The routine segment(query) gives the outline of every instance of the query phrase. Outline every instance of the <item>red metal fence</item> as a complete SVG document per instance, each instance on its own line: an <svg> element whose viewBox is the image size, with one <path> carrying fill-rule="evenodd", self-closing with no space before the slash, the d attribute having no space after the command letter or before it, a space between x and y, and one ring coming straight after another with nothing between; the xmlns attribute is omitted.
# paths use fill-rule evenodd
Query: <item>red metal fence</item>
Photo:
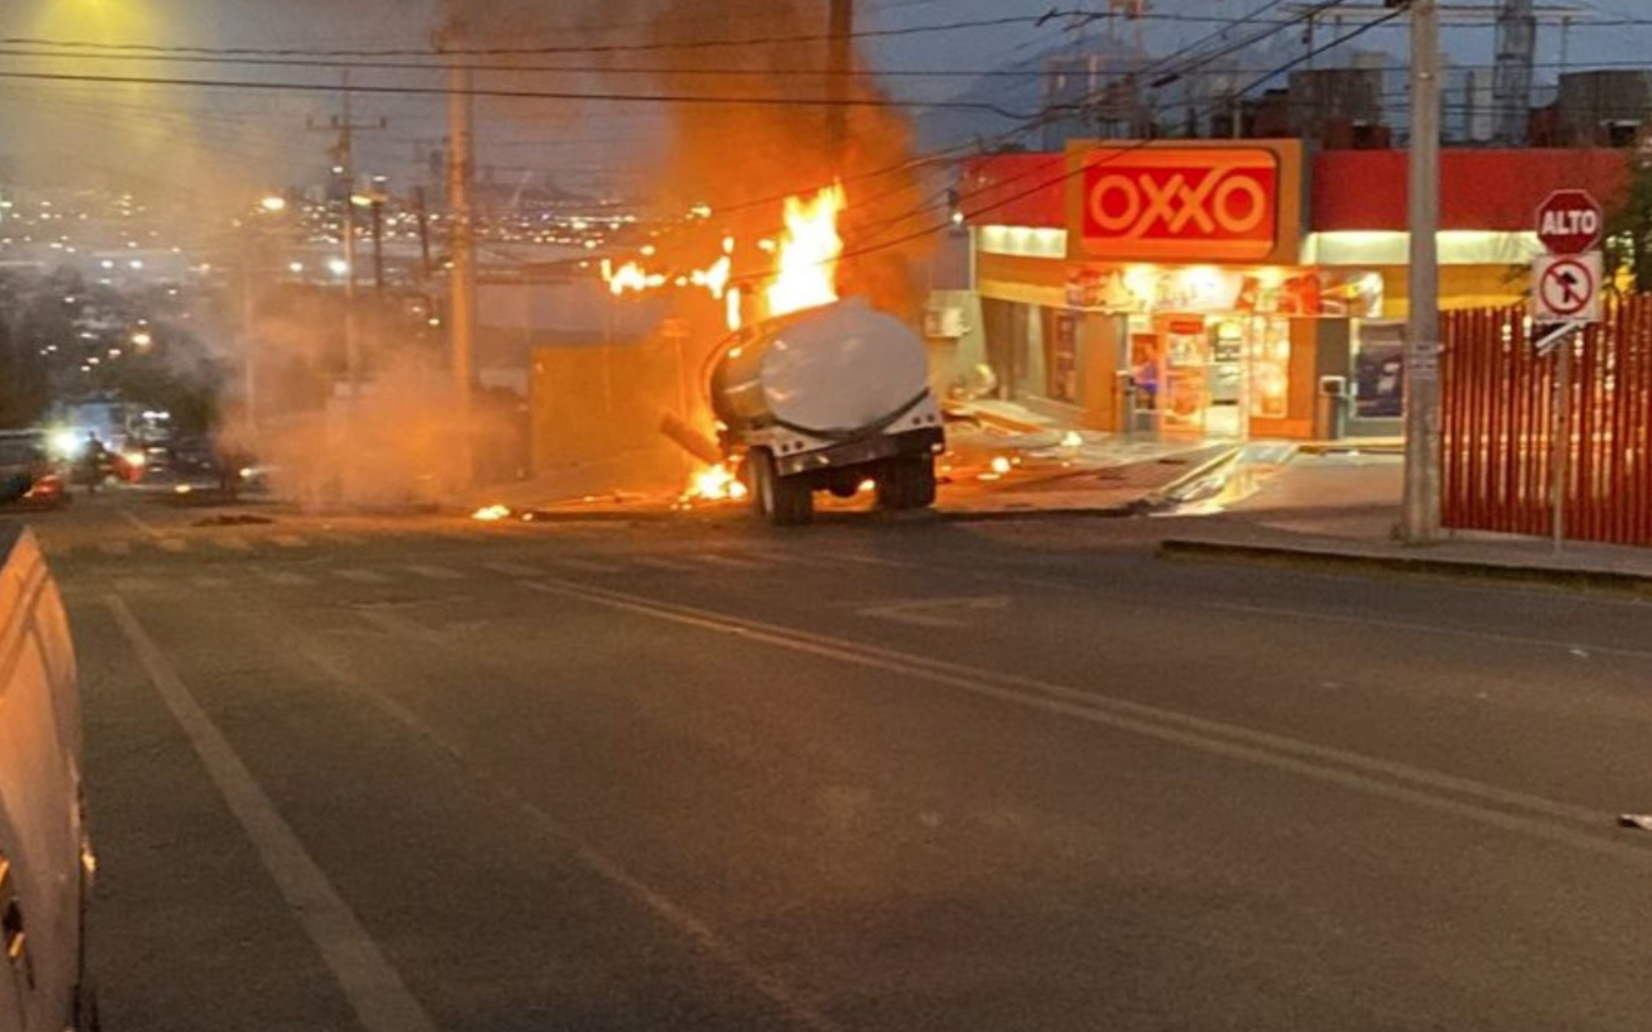
<svg viewBox="0 0 1652 1032"><path fill-rule="evenodd" d="M1535 535L1553 534L1552 504L1555 454L1555 415L1558 351L1541 357L1534 354L1522 309L1487 309L1443 313L1443 508L1446 527ZM1577 540L1652 546L1652 296L1635 296L1609 305L1605 320L1571 341L1570 409L1564 513L1564 535Z"/></svg>

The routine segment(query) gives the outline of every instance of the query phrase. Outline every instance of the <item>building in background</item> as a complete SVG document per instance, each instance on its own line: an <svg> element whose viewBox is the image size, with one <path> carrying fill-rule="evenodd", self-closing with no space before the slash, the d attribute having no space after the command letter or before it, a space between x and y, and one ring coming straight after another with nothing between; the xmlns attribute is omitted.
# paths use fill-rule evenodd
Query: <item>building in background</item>
<svg viewBox="0 0 1652 1032"><path fill-rule="evenodd" d="M1314 154L1297 139L1223 141L1090 141L1061 152L992 156L968 165L963 191L993 215L972 226L972 288L936 297L930 329L951 387L1015 401L1056 419L1101 430L1222 438L1316 438L1329 433L1322 392L1346 388L1353 433L1395 434L1403 401L1401 330L1407 314L1406 152L1399 150L1321 150ZM1537 205L1554 189L1583 186L1609 202L1625 189L1630 164L1618 150L1446 150L1442 158L1441 302L1448 308L1522 303L1530 259L1540 250L1531 226Z"/></svg>

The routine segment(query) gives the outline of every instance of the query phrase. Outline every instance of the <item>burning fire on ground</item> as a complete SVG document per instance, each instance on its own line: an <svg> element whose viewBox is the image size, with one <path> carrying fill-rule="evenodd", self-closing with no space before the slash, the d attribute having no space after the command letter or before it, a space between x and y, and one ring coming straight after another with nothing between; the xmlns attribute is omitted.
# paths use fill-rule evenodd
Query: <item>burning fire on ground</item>
<svg viewBox="0 0 1652 1032"><path fill-rule="evenodd" d="M740 501L747 497L748 490L745 484L728 468L727 464L719 463L696 472L692 477L689 485L679 500L679 508L692 508L696 502Z"/></svg>

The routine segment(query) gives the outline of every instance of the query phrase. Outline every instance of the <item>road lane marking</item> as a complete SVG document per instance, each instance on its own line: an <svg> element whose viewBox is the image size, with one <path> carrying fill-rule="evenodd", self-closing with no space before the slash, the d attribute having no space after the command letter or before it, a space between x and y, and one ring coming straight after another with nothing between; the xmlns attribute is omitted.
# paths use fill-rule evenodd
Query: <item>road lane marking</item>
<svg viewBox="0 0 1652 1032"><path fill-rule="evenodd" d="M465 579L464 574L446 567L411 564L404 564L401 568L407 570L415 575L428 580L452 582Z"/></svg>
<svg viewBox="0 0 1652 1032"><path fill-rule="evenodd" d="M183 539L173 538L161 538L156 540L156 544L161 550L171 554L183 554L189 550L189 542Z"/></svg>
<svg viewBox="0 0 1652 1032"><path fill-rule="evenodd" d="M272 536L268 539L278 547L289 549L301 549L307 547L307 542L304 538L294 535L279 534Z"/></svg>
<svg viewBox="0 0 1652 1032"><path fill-rule="evenodd" d="M317 583L315 579L302 574L285 571L270 570L268 571L258 571L260 576L274 585L285 587L301 587L312 586Z"/></svg>
<svg viewBox="0 0 1652 1032"><path fill-rule="evenodd" d="M208 590L216 590L226 588L231 584L227 578L203 575L191 577L191 584L195 587Z"/></svg>
<svg viewBox="0 0 1652 1032"><path fill-rule="evenodd" d="M640 555L627 557L630 564L664 572L681 573L695 572L695 568L692 564L682 561L657 556Z"/></svg>
<svg viewBox="0 0 1652 1032"><path fill-rule="evenodd" d="M747 548L742 548L742 555L771 564L785 564L816 568L830 568L837 565L830 560L798 554L785 550L769 548Z"/></svg>
<svg viewBox="0 0 1652 1032"><path fill-rule="evenodd" d="M783 977L767 972L707 922L637 876L505 780L496 776L462 747L403 704L368 688L345 666L316 648L294 651L288 660L306 663L348 693L376 709L445 756L465 778L520 810L547 838L571 852L574 861L614 887L691 944L745 980L753 989L773 1003L794 1025L809 1032L844 1032L843 1027L807 1002ZM392 635L447 649L438 632L386 611L368 609L356 613Z"/></svg>
<svg viewBox="0 0 1652 1032"><path fill-rule="evenodd" d="M99 542L98 549L106 555L117 557L123 557L130 556L132 552L131 542L121 540Z"/></svg>
<svg viewBox="0 0 1652 1032"><path fill-rule="evenodd" d="M543 576L544 571L537 567L522 563L510 562L490 562L482 564L484 568L494 572L513 577L536 577Z"/></svg>
<svg viewBox="0 0 1652 1032"><path fill-rule="evenodd" d="M899 569L908 570L918 568L918 564L847 552L824 553L822 557L855 564L891 569Z"/></svg>
<svg viewBox="0 0 1652 1032"><path fill-rule="evenodd" d="M1264 616L1370 626L1408 633L1462 638L1500 644L1510 644L1571 652L1581 649L1587 653L1635 659L1652 660L1652 651L1598 645L1575 641L1566 641L1450 627L1381 618L1308 611L1237 603L1206 602L1201 604L1206 608Z"/></svg>
<svg viewBox="0 0 1652 1032"><path fill-rule="evenodd" d="M711 566L750 571L763 569L767 565L760 561L743 557L717 553L708 552L691 557L694 560Z"/></svg>
<svg viewBox="0 0 1652 1032"><path fill-rule="evenodd" d="M163 536L161 532L152 525L137 516L125 507L115 509L119 515L145 535L152 539L157 539Z"/></svg>
<svg viewBox="0 0 1652 1032"><path fill-rule="evenodd" d="M244 553L252 551L252 545L246 539L238 537L225 537L213 539L215 545L225 551Z"/></svg>
<svg viewBox="0 0 1652 1032"><path fill-rule="evenodd" d="M117 590L129 594L152 594L160 590L156 582L148 578L140 577L120 577L113 582Z"/></svg>
<svg viewBox="0 0 1652 1032"><path fill-rule="evenodd" d="M966 627L970 621L949 614L977 613L987 611L1000 611L1009 607L1012 601L1008 596L976 597L908 600L857 608L856 613L861 616L920 627L940 629Z"/></svg>
<svg viewBox="0 0 1652 1032"><path fill-rule="evenodd" d="M1056 683L931 658L722 613L568 581L547 580L525 583L526 588L792 651L924 680L981 696L1121 730L1219 756L1478 821L1491 826L1652 867L1652 849L1585 831L1611 827L1606 813L1439 772Z"/></svg>
<svg viewBox="0 0 1652 1032"><path fill-rule="evenodd" d="M371 570L349 568L332 571L337 577L356 583L380 585L391 583L391 578L383 574Z"/></svg>
<svg viewBox="0 0 1652 1032"><path fill-rule="evenodd" d="M118 595L109 595L104 601L133 649L150 682L182 730L290 908L328 966L367 1032L437 1032L437 1025L409 991L405 983L246 766L222 731L212 722L171 662Z"/></svg>
<svg viewBox="0 0 1652 1032"><path fill-rule="evenodd" d="M616 574L621 572L621 567L613 565L580 558L567 557L549 560L555 565L580 572L596 574Z"/></svg>

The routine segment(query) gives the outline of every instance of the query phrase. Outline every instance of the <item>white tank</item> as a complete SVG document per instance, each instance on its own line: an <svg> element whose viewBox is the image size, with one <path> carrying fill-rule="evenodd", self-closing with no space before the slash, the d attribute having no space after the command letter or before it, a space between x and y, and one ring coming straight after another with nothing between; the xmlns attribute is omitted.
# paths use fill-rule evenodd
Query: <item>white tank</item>
<svg viewBox="0 0 1652 1032"><path fill-rule="evenodd" d="M801 431L845 431L866 427L901 410L928 389L928 363L924 341L898 319L873 309L863 298L853 298L754 328L753 335L726 351L712 368L711 397L717 416L732 429L779 422Z"/></svg>

